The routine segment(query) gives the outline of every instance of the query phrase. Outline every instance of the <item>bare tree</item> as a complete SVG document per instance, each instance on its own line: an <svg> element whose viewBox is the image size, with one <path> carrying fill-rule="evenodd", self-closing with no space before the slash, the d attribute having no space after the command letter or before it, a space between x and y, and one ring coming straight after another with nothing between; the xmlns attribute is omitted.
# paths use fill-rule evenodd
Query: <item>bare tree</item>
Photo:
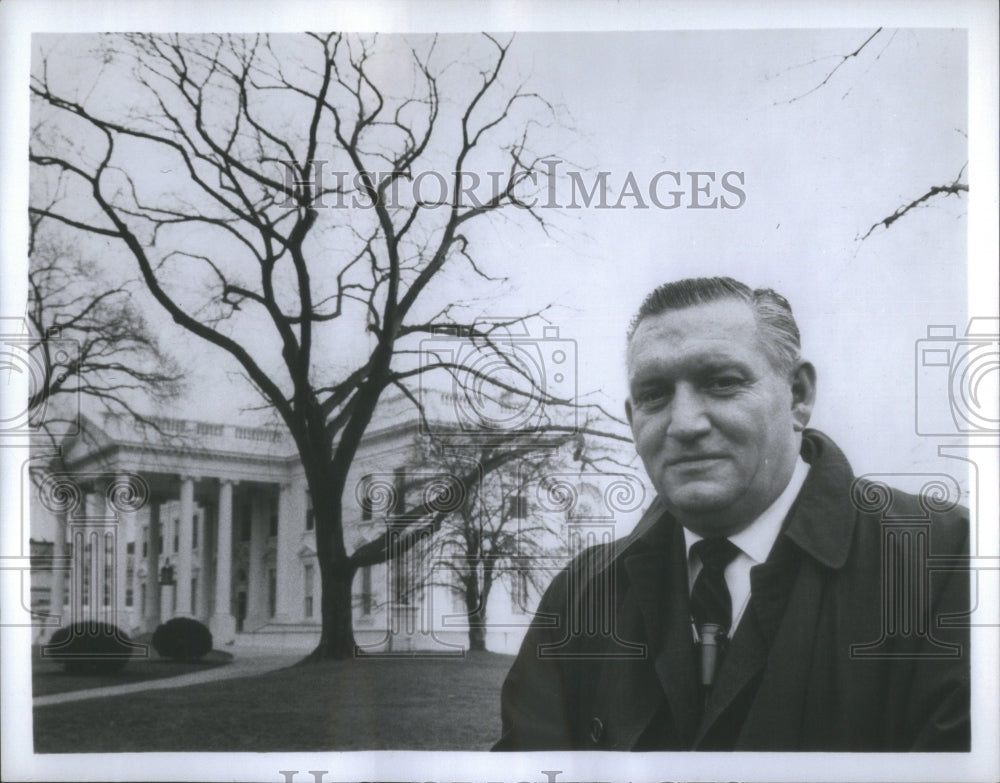
<svg viewBox="0 0 1000 783"><path fill-rule="evenodd" d="M899 207L891 214L873 224L864 234L858 237L858 242L866 239L880 227L887 229L898 220L910 212L939 197L955 196L960 197L962 193L969 193L969 185L963 181L968 165L967 161L962 167L955 179L949 183L929 187L926 192Z"/></svg>
<svg viewBox="0 0 1000 783"><path fill-rule="evenodd" d="M42 229L42 218L36 214L30 220L26 343L22 348L30 374L28 408L31 425L44 436L43 442L59 460L58 448L62 435L76 431L83 408L129 413L142 422L148 419L135 408L141 402L160 404L178 397L183 375L173 358L164 351L132 298L135 287L126 282L108 282L95 263L82 256L81 251Z"/></svg>
<svg viewBox="0 0 1000 783"><path fill-rule="evenodd" d="M526 589L540 592L554 573L553 568L564 565L565 549L559 518L531 503L530 490L543 483L551 474L567 471L572 459L566 446L545 445L513 452L507 444L493 443L471 448L451 448L435 438L418 438L416 465L452 476L461 475L500 456L518 455L478 481L468 482L453 511L442 518L438 532L419 554L421 565L414 571L418 578L408 587L413 590L442 588L460 600L467 616L470 651L485 651L489 600L495 585L504 580L514 601L524 603Z"/></svg>
<svg viewBox="0 0 1000 783"><path fill-rule="evenodd" d="M826 88L837 73L851 61L857 61L863 52L871 55L866 74L879 60L895 39L898 31L888 31L880 27L867 35L857 48L845 54L830 55L836 62L819 82L805 92L786 100L774 104L790 104L800 101L820 90ZM888 229L898 220L914 210L940 197L959 196L970 191L966 181L968 160L961 167L953 181L929 186L924 192L898 207L890 214L872 224L863 234L859 232L855 239L860 242L865 240L880 228ZM841 100L846 99L853 89L849 87L841 96ZM819 62L817 58L804 65L813 65ZM956 129L961 135L966 136L961 130ZM879 46L877 53L871 54Z"/></svg>
<svg viewBox="0 0 1000 783"><path fill-rule="evenodd" d="M543 216L522 193L548 157L532 152L532 133L554 110L542 97L521 87L505 88L509 43L484 35L473 50L442 55L437 38L413 39L404 57L381 40L332 34L298 36L182 36L134 35L105 37L99 56L104 67L84 99L56 87L65 80L40 59L31 85L37 112L79 141L76 145L32 142L33 176L60 175L73 182L63 203L32 207L34 213L119 244L135 261L148 290L178 325L231 355L293 436L313 501L322 594L322 636L312 658L354 655L350 589L357 568L389 556L384 540L373 540L348 553L344 535L344 499L349 470L386 389L404 395L425 417L419 385L429 372L452 377L460 389L479 384L499 392L566 405L574 401L542 388L499 347L499 334L543 313L529 313L486 326L432 283L441 278L492 286L500 283L474 260L471 250L477 225L502 214L545 230ZM510 372L494 374L446 357L421 362L420 342L445 326L497 357ZM411 510L415 529L441 522L433 503ZM577 429L542 416L525 436ZM473 190L483 169L491 170L488 194ZM488 472L507 461L500 455L481 468Z"/></svg>

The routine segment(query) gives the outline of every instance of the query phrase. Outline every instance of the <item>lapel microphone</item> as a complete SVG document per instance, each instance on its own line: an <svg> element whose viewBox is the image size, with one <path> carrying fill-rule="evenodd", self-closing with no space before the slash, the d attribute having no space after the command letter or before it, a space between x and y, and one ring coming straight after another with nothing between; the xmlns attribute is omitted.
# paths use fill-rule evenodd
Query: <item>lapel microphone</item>
<svg viewBox="0 0 1000 783"><path fill-rule="evenodd" d="M720 624L709 622L704 622L699 631L701 667L701 682L706 691L712 686L719 658L720 647L725 637L725 628Z"/></svg>

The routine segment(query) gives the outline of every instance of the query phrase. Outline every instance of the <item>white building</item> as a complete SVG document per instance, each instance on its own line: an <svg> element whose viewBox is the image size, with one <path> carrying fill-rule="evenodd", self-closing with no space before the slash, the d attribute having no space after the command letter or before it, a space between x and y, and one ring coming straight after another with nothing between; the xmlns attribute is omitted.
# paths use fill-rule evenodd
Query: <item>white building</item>
<svg viewBox="0 0 1000 783"><path fill-rule="evenodd" d="M131 418L107 414L99 421L84 418L78 433L63 444L64 470L48 470L34 493L31 511L33 538L47 538L42 531L52 530L51 606L63 608L48 618L43 634L77 619L102 616L132 635L147 632L172 616L193 616L209 625L217 647L241 640L307 648L318 641L320 626L320 582L312 510L302 466L289 437L283 430L175 419L158 419L159 433L137 425ZM426 579L431 562L420 559L419 549L397 562L359 569L354 582L353 612L357 644L368 652L423 651L454 654L469 644L465 606L444 584L445 573ZM386 531L385 516L359 500L368 486L413 483L412 448L418 425L413 416L395 415L395 424L371 427L351 470L344 499L344 527L348 551ZM496 584L488 605L487 647L495 651L515 652L540 596L517 574ZM561 546L551 560L527 564L554 574L570 550L615 536L614 516L574 518L572 509L537 510L531 503L529 513L547 513L558 539L572 529L570 547Z"/></svg>

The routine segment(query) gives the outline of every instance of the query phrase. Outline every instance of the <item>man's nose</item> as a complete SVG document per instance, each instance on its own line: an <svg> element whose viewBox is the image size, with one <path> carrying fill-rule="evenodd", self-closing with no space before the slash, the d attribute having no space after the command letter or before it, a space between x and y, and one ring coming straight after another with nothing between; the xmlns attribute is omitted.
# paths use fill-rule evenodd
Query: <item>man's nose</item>
<svg viewBox="0 0 1000 783"><path fill-rule="evenodd" d="M688 440L696 438L707 433L711 427L702 396L698 391L685 385L679 385L676 389L670 406L667 436L680 440Z"/></svg>

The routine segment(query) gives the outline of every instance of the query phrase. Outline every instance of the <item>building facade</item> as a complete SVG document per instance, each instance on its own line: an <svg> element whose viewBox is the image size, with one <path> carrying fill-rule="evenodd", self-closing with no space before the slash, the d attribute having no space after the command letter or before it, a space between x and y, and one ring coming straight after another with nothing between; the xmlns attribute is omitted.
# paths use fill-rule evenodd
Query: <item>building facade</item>
<svg viewBox="0 0 1000 783"><path fill-rule="evenodd" d="M31 513L33 538L51 540L50 569L33 563L33 585L46 585L47 616L40 626L43 639L57 626L93 616L111 621L133 636L150 631L173 616L192 616L210 627L217 647L241 640L306 648L318 642L320 629L320 573L316 555L315 522L303 468L289 437L283 430L176 419L158 419L153 429L127 417L107 414L99 420L84 419L78 433L62 445L63 468L37 468ZM429 557L429 540L387 563L359 569L354 580L353 611L357 644L369 653L458 653L468 645L468 611L464 601L449 585L447 569ZM344 501L345 540L349 551L381 534L393 541L392 512L378 503L395 490L390 506L405 504L408 488L442 478L414 467L413 446L418 426L412 416L396 415L396 424L370 428L349 475ZM530 581L524 573L506 574L497 581L487 608L486 648L501 652L515 652L540 597L534 583L545 583L575 549L615 536L615 518L601 515L567 526L573 510L556 506L543 510L517 500L523 514L543 514L553 533L552 557L534 558L525 568L546 570L546 578ZM577 543L563 547L567 536Z"/></svg>

